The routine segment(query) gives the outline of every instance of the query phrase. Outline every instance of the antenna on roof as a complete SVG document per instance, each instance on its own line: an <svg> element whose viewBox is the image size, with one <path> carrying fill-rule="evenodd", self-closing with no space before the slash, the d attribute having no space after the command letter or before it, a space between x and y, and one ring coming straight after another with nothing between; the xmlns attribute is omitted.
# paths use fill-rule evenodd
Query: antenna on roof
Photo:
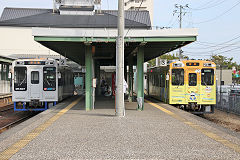
<svg viewBox="0 0 240 160"><path fill-rule="evenodd" d="M94 2L96 9L95 8L96 12L97 13L101 13L101 0L95 0Z"/></svg>
<svg viewBox="0 0 240 160"><path fill-rule="evenodd" d="M62 0L53 0L53 13L56 13L57 9L57 4L60 4Z"/></svg>
<svg viewBox="0 0 240 160"><path fill-rule="evenodd" d="M55 0L53 0L53 13L55 13L56 7Z"/></svg>

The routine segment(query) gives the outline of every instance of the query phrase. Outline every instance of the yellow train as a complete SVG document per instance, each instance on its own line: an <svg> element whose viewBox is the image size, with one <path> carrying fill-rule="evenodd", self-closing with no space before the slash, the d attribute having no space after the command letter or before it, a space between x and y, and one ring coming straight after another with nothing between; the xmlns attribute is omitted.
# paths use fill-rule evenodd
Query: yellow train
<svg viewBox="0 0 240 160"><path fill-rule="evenodd" d="M196 60L183 60L181 61L174 61L170 63L166 66L157 67L149 69L147 75L147 87L148 95L169 104L180 108L196 114L214 113L214 107L216 104L216 78L215 74L216 70L216 64L210 61Z"/></svg>

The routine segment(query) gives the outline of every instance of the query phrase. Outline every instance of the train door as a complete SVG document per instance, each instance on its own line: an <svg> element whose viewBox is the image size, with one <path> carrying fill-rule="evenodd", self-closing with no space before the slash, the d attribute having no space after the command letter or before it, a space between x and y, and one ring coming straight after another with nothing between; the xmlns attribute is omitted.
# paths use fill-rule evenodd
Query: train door
<svg viewBox="0 0 240 160"><path fill-rule="evenodd" d="M194 103L199 102L200 96L200 70L198 69L187 69L186 71L186 75L188 78L187 77L188 83L186 85L186 93L187 93L186 97L187 101L191 103L191 102Z"/></svg>
<svg viewBox="0 0 240 160"><path fill-rule="evenodd" d="M40 99L42 86L40 85L42 84L40 76L41 77L43 77L39 74L41 74L40 70L36 69L31 69L30 72L31 76L30 77L30 95L31 99Z"/></svg>
<svg viewBox="0 0 240 160"><path fill-rule="evenodd" d="M171 70L170 82L169 87L169 104L185 104L185 92L184 87L185 89L184 74L184 69L182 68L175 68Z"/></svg>

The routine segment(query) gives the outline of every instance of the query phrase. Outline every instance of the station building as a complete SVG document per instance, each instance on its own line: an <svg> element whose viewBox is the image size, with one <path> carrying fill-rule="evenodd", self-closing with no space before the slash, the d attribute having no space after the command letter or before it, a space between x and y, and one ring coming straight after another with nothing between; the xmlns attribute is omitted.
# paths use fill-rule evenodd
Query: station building
<svg viewBox="0 0 240 160"><path fill-rule="evenodd" d="M34 51L39 52L53 54L60 54L81 65L86 67L85 80L85 104L86 110L91 110L94 105L95 93L95 89L92 84L93 80L97 79L96 91L100 88L100 66L116 66L116 50L117 24L118 12L115 10L103 10L100 12L96 12L93 7L88 7L63 5L55 12L51 9L21 8L5 8L0 20L0 28L1 36L0 41L1 45L0 50L7 50L12 47L19 51L24 50ZM143 63L147 61L196 41L197 35L197 29L172 29L152 30L150 15L148 11L135 11L127 10L125 13L125 51L124 62L125 68L129 67L129 99L131 102L133 95L133 66L136 66L137 71L136 80L136 91L137 97L144 97L144 78ZM8 54L13 54L13 52L8 51Z"/></svg>
<svg viewBox="0 0 240 160"><path fill-rule="evenodd" d="M11 67L11 63L12 63L14 59L8 57L2 56L0 56L0 73L1 71L0 78L0 97L1 95L10 94L11 90L11 85L9 75L9 71Z"/></svg>

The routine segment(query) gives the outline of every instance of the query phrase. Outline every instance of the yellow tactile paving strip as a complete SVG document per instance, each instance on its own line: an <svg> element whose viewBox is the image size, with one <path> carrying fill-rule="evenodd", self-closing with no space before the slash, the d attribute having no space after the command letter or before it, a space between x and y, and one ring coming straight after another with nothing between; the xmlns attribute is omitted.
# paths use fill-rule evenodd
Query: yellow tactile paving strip
<svg viewBox="0 0 240 160"><path fill-rule="evenodd" d="M191 122L184 118L179 115L176 114L162 107L157 104L151 102L147 100L145 100L147 103L159 109L167 114L180 121L193 128L210 138L224 145L225 146L230 148L234 150L239 153L240 153L240 146L229 141L214 133L202 127L201 126Z"/></svg>
<svg viewBox="0 0 240 160"><path fill-rule="evenodd" d="M2 160L6 160L11 158L12 156L23 148L30 142L38 136L51 125L58 119L68 111L79 102L82 98L83 97L79 98L70 104L65 108L61 110L55 115L39 126L33 130L20 140L8 148L4 151L0 153L0 159Z"/></svg>

